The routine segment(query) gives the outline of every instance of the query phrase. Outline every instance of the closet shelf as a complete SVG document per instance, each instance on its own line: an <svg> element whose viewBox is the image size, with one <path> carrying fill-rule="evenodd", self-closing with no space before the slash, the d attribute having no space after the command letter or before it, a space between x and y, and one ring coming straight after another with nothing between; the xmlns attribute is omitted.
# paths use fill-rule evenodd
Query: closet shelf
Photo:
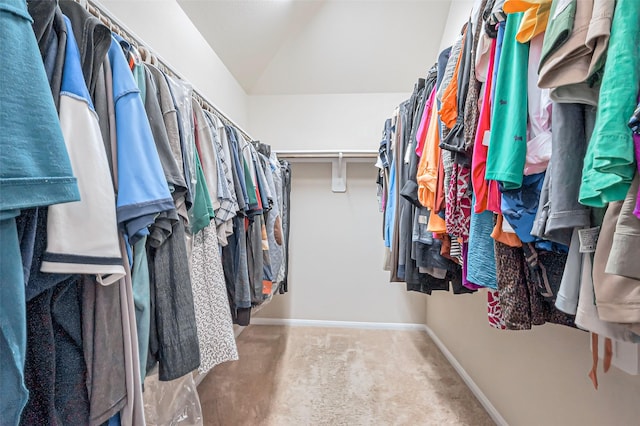
<svg viewBox="0 0 640 426"><path fill-rule="evenodd" d="M276 152L279 159L285 159L291 162L302 162L311 163L332 162L332 191L340 193L346 192L346 166L348 162L370 163L374 164L378 155L378 151L372 150L284 150Z"/></svg>

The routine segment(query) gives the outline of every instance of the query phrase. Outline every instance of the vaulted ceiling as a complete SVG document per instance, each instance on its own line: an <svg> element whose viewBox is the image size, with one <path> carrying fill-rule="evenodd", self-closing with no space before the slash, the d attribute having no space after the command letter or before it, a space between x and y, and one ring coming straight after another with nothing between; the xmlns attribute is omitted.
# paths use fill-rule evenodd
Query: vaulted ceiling
<svg viewBox="0 0 640 426"><path fill-rule="evenodd" d="M407 92L418 76L424 75L436 58L452 0L178 0L179 4L243 88L249 95Z"/></svg>

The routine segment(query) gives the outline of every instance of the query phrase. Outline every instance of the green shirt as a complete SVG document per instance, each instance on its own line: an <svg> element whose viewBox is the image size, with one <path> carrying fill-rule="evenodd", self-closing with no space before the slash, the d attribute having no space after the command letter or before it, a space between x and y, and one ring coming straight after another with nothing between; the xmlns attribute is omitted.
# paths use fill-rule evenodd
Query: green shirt
<svg viewBox="0 0 640 426"><path fill-rule="evenodd" d="M563 45L564 45L571 36L573 29L576 11L576 0L564 1L566 0L553 0L550 12L550 19L549 19L543 41L543 45L540 63L540 69L549 57ZM560 11L556 10L559 4L563 7Z"/></svg>
<svg viewBox="0 0 640 426"><path fill-rule="evenodd" d="M583 168L583 175L579 198L580 203L594 207L604 207L608 202L624 200L635 173L635 160L632 133L627 124L636 107L640 76L640 2L636 0L618 0L613 18L607 58L604 70L595 125L587 151Z"/></svg>
<svg viewBox="0 0 640 426"><path fill-rule="evenodd" d="M195 150L196 176L197 182L195 188L195 193L193 205L190 211L191 219L190 217L191 232L194 236L196 234L210 224L211 219L215 218L215 214L206 183L199 156L197 150Z"/></svg>
<svg viewBox="0 0 640 426"><path fill-rule="evenodd" d="M529 43L520 43L515 39L524 13L514 13L507 16L504 38L497 76L493 108L491 132L487 158L486 179L502 182L506 190L519 188L522 184L527 148L527 120L528 116L527 105L528 100L527 91L528 66L529 58Z"/></svg>
<svg viewBox="0 0 640 426"><path fill-rule="evenodd" d="M249 169L249 166L244 158L240 158L243 163L245 180L245 184L247 189L247 193L249 201L249 206L253 209L259 208L256 190L256 187L253 181L251 173Z"/></svg>

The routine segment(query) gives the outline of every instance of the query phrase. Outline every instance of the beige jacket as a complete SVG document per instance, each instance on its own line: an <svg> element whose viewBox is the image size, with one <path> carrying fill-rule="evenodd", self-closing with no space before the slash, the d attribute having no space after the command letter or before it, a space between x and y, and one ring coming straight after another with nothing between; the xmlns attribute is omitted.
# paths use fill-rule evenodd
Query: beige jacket
<svg viewBox="0 0 640 426"><path fill-rule="evenodd" d="M637 277L638 268L632 264L637 261L637 254L640 249L640 222L633 214L640 179L637 173L624 201L610 203L605 216L598 241L594 258L593 277L596 302L600 319L611 322L630 323L640 323L640 281ZM635 277L620 275L624 273Z"/></svg>
<svg viewBox="0 0 640 426"><path fill-rule="evenodd" d="M576 4L576 11L573 30L568 40L556 51L550 55L540 68L538 83L538 87L554 89L551 95L552 99L558 102L577 102L597 105L598 90L587 85L587 80L602 67L608 45L613 15L615 7L615 0L579 0ZM553 16L548 24L552 25Z"/></svg>

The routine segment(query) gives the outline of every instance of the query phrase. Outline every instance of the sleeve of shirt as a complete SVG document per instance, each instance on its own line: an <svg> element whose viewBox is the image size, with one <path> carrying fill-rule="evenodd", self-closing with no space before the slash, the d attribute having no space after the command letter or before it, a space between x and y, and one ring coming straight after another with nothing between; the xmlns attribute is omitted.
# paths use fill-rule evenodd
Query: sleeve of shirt
<svg viewBox="0 0 640 426"><path fill-rule="evenodd" d="M125 272L122 262L116 219L114 188L97 116L93 108L82 72L78 47L69 20L65 18L68 34L60 100L60 123L73 168L77 176L81 198L78 202L52 205L49 209L47 225L47 249L43 257L42 272L66 274L96 274L101 284L111 284L123 277Z"/></svg>
<svg viewBox="0 0 640 426"><path fill-rule="evenodd" d="M174 206L155 145L150 127L138 89L119 44L113 39L108 55L112 66L114 99L116 120L118 179L117 214L118 223L133 245L141 237L148 234L147 227L153 223L157 214L174 208Z"/></svg>
<svg viewBox="0 0 640 426"><path fill-rule="evenodd" d="M0 211L34 207L76 201L81 198L66 149L51 91L31 24L32 20L24 3L1 0L0 5L0 90L0 176Z"/></svg>
<svg viewBox="0 0 640 426"><path fill-rule="evenodd" d="M619 275L637 280L640 280L640 264L637 263L637 258L630 253L637 253L640 248L640 221L634 216L633 212L637 198L640 176L636 175L621 209L616 226L611 250L608 259L605 272L608 274Z"/></svg>

